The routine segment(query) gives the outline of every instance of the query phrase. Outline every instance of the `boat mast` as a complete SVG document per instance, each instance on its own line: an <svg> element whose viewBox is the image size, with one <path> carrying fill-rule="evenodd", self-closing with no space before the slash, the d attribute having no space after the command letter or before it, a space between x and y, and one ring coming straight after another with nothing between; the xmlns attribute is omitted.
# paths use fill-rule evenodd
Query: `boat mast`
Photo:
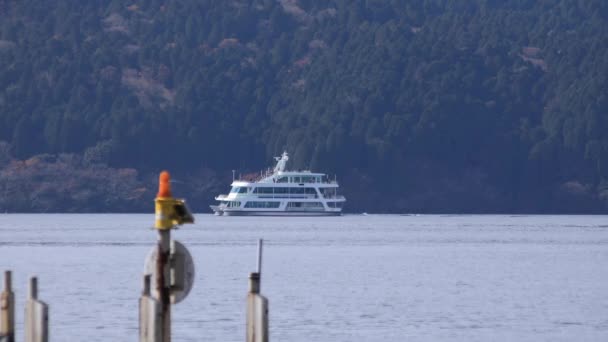
<svg viewBox="0 0 608 342"><path fill-rule="evenodd" d="M275 159L277 162L277 164L274 169L274 173L283 172L285 169L286 163L289 159L287 152L284 151L281 157L275 157Z"/></svg>

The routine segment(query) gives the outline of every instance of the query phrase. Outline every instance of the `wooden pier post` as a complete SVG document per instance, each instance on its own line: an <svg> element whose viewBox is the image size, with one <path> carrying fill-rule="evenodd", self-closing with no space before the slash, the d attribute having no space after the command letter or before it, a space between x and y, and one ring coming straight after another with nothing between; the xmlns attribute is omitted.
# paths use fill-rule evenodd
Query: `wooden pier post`
<svg viewBox="0 0 608 342"><path fill-rule="evenodd" d="M170 281L170 266L169 262L170 256L170 229L158 230L159 235L158 245L157 247L158 251L156 279L156 284L159 295L160 309L160 316L161 342L171 342L171 305L170 298L171 294Z"/></svg>
<svg viewBox="0 0 608 342"><path fill-rule="evenodd" d="M262 292L261 291L261 283L262 265L263 245L263 239L259 239L258 242L258 247L257 268L257 272L259 276L258 289L258 293Z"/></svg>
<svg viewBox="0 0 608 342"><path fill-rule="evenodd" d="M12 284L11 271L5 271L4 284L4 291L0 295L0 342L15 342L14 327L14 304L15 306L14 294L12 291Z"/></svg>
<svg viewBox="0 0 608 342"><path fill-rule="evenodd" d="M140 308L139 327L140 334L139 342L161 342L161 328L160 303L151 296L151 275L144 275L144 286L140 300Z"/></svg>
<svg viewBox="0 0 608 342"><path fill-rule="evenodd" d="M159 189L155 201L155 227L158 231L158 235L155 288L158 292L158 301L160 305L160 320L159 324L161 331L161 338L160 342L171 342L171 266L170 259L171 235L170 231L180 225L186 223L193 223L194 219L187 207L184 200L173 198L171 193L170 176L167 171L162 171L159 177Z"/></svg>
<svg viewBox="0 0 608 342"><path fill-rule="evenodd" d="M29 297L26 304L25 315L25 342L48 342L49 337L48 320L48 305L41 301L37 300L38 290L37 278L33 276L30 280L30 286Z"/></svg>
<svg viewBox="0 0 608 342"><path fill-rule="evenodd" d="M268 299L260 294L261 284L262 247L264 241L260 239L258 245L258 272L251 273L249 278L250 282L249 292L247 297L246 334L246 342L269 342Z"/></svg>

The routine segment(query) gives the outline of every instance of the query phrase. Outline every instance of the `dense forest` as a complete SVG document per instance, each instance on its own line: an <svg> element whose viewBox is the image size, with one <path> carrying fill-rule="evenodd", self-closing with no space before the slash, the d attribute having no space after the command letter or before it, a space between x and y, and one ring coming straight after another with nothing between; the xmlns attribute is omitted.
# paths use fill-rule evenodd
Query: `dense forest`
<svg viewBox="0 0 608 342"><path fill-rule="evenodd" d="M164 168L173 173L175 194L187 198L195 212L206 212L215 195L226 192L234 170L244 175L272 165L274 156L288 150L292 169L311 169L337 176L347 200L346 212L556 213L608 213L608 2L604 0L154 0L142 1L0 0L0 212L151 211L157 173Z"/></svg>

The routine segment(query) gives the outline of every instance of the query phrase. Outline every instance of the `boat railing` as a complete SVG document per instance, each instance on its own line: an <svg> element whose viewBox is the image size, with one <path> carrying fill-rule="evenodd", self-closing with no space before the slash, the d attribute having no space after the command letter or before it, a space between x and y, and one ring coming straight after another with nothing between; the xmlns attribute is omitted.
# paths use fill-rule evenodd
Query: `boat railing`
<svg viewBox="0 0 608 342"><path fill-rule="evenodd" d="M272 176L277 174L270 169L266 169L268 170L263 170L258 173L251 173L243 175L238 175L240 176L232 181L243 182L256 183L268 178ZM331 179L324 177L319 180L307 181L300 181L288 182L282 181L276 183L295 184L327 184L338 185L338 181L335 179ZM291 177L300 177L298 176L292 175ZM309 176L303 176L306 177L311 177Z"/></svg>
<svg viewBox="0 0 608 342"><path fill-rule="evenodd" d="M235 199L240 199L244 197L264 199L316 199L321 197L315 194L257 194L248 193L244 194L236 194L232 197L229 197L229 195L219 195L215 198L218 200L225 200L231 198ZM324 198L328 198L326 195Z"/></svg>
<svg viewBox="0 0 608 342"><path fill-rule="evenodd" d="M302 185L303 184L310 185L321 184L325 184L338 185L338 182L334 180L325 180L327 181L313 182L295 182L291 183L285 182L274 182L272 183L279 184L298 184ZM235 182L257 183L269 177L268 175L263 175L265 176L259 176L252 178L244 178L244 177L237 179L235 179Z"/></svg>

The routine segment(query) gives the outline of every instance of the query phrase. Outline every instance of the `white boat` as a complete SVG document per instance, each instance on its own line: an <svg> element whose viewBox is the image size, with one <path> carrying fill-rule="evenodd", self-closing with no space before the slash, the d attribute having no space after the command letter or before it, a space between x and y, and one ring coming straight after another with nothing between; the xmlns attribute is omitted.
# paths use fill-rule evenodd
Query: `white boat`
<svg viewBox="0 0 608 342"><path fill-rule="evenodd" d="M216 215L224 215L228 216L239 215L278 216L330 216L340 215L346 198L338 193L339 186L336 180L329 180L326 174L307 171L285 171L286 164L289 159L288 155L285 151L281 157L275 157L277 163L272 172L270 170L263 174L256 180L251 181L243 180L233 180L230 193L214 197L220 204L210 206Z"/></svg>

